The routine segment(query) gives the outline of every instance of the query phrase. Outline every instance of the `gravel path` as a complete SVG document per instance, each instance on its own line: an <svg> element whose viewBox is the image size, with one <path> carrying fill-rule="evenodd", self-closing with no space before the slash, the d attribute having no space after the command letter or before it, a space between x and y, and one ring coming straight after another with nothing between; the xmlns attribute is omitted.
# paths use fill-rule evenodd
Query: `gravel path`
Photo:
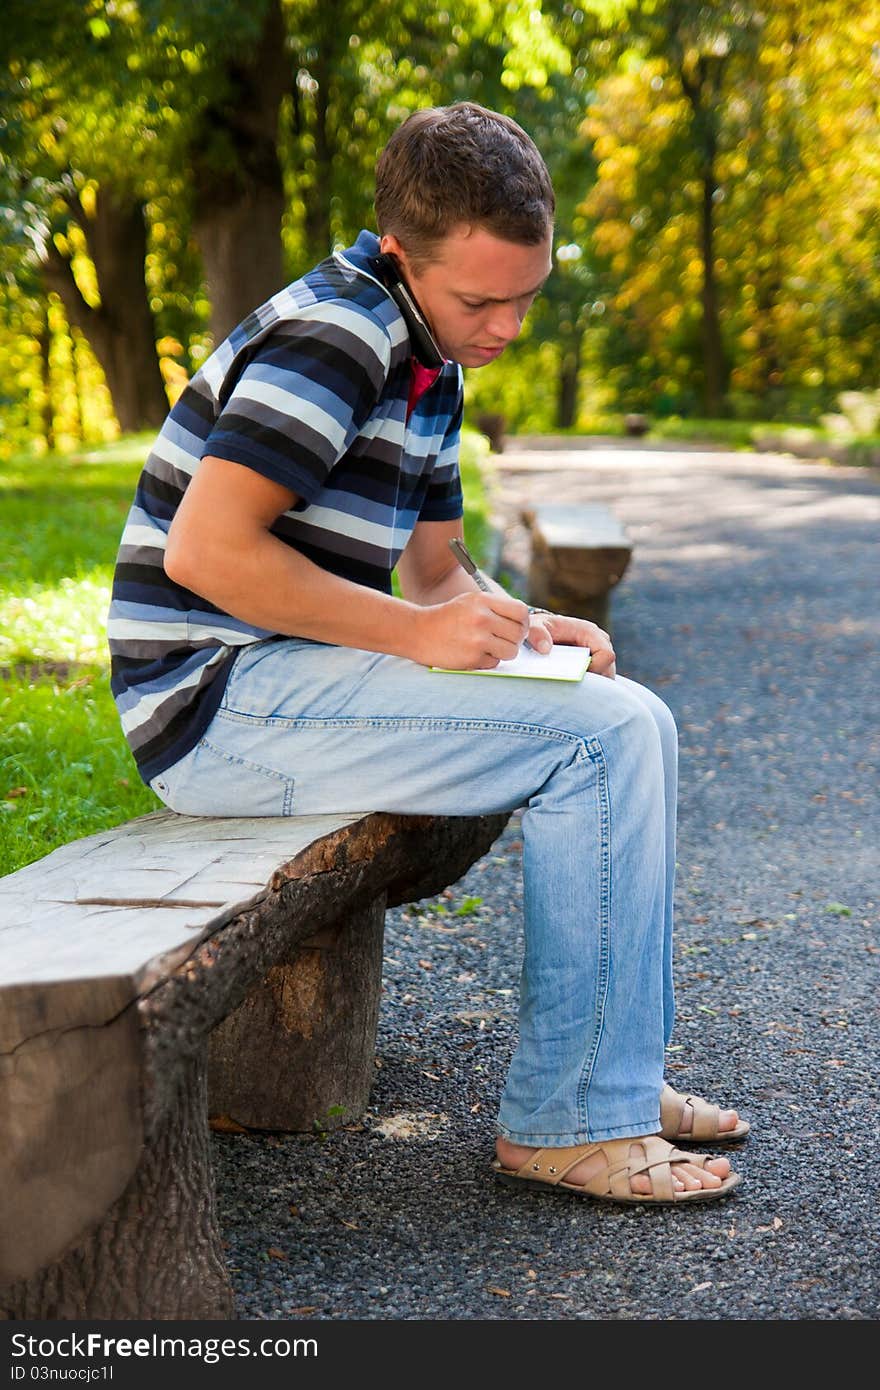
<svg viewBox="0 0 880 1390"><path fill-rule="evenodd" d="M631 531L635 557L611 604L619 669L662 693L677 717L682 743L676 972L679 1014L667 1075L676 1085L737 1106L753 1125L752 1138L734 1156L744 1184L730 1201L680 1209L619 1207L497 1187L488 1173L498 1095L513 1045L521 936L520 823L515 815L491 852L442 898L389 913L375 1090L364 1123L326 1136L213 1136L222 1222L240 1318L251 1320L874 1320L880 1311L877 1205L878 1029L877 718L880 479L873 473L775 456L612 447L505 453L497 458L505 567L516 583L528 556L518 509L528 501L606 500Z"/></svg>

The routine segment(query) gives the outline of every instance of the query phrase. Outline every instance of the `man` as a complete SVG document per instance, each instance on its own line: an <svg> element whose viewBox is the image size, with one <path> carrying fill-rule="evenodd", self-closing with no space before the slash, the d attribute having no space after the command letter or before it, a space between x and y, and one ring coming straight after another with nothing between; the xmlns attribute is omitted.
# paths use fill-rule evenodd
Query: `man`
<svg viewBox="0 0 880 1390"><path fill-rule="evenodd" d="M255 311L206 362L172 410L143 472L121 545L109 622L113 690L140 773L169 807L188 814L266 815L369 811L452 814L524 810L525 949L518 1044L501 1101L495 1170L502 1180L547 1183L613 1201L671 1201L724 1197L738 1182L726 1159L676 1152L667 1140L740 1138L747 1128L735 1114L663 1088L663 1057L672 1027L671 952L676 750L673 717L652 693L617 675L608 634L583 619L532 611L497 587L481 592L452 556L448 542L463 531L457 448L462 411L461 366L478 367L496 358L517 333L551 269L554 199L547 169L531 140L513 121L468 102L412 115L394 134L378 160L375 202L378 237L368 231ZM556 642L590 646L592 666L581 683L489 681L431 671L430 667L487 668L515 655L524 638L541 651ZM396 566L404 598L391 595Z"/></svg>

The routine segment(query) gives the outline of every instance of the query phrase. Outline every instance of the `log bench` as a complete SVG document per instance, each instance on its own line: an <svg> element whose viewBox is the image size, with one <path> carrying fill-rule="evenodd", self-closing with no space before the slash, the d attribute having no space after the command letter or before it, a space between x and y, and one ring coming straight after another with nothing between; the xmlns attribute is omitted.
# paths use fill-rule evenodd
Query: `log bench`
<svg viewBox="0 0 880 1390"><path fill-rule="evenodd" d="M250 819L192 818L161 810L65 846L0 880L0 1315L4 1319L216 1319L233 1317L233 1298L217 1226L210 1146L211 1117L259 1129L294 1130L329 1129L364 1113L374 1070L385 908L437 893L462 876L498 837L509 817L419 817L384 814Z"/></svg>
<svg viewBox="0 0 880 1390"><path fill-rule="evenodd" d="M531 553L528 580L528 602L535 606L592 620L605 629L610 629L610 593L623 577L631 559L632 544L623 526L608 508L599 504L543 504L521 511L521 518L530 535Z"/></svg>

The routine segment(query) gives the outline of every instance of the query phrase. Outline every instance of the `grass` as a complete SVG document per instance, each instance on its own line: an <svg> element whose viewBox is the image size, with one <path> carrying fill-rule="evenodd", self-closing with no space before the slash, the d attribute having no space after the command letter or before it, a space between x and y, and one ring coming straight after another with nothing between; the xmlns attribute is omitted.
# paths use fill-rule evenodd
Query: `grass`
<svg viewBox="0 0 880 1390"><path fill-rule="evenodd" d="M800 425L775 421L765 422L751 420L685 419L672 417L664 420L652 421L646 440L659 439L718 443L731 449L750 450L772 450L858 467L877 467L880 463L880 436L836 433L821 425Z"/></svg>
<svg viewBox="0 0 880 1390"><path fill-rule="evenodd" d="M646 444L656 441L679 441L697 444L717 444L731 450L750 451L772 449L805 457L820 458L853 466L880 467L880 435L835 432L822 425L811 425L749 419L682 417L653 417L647 413L648 431L643 437ZM579 426L544 432L564 436L626 436L626 428L624 415L595 416Z"/></svg>
<svg viewBox="0 0 880 1390"><path fill-rule="evenodd" d="M121 730L109 687L109 668L104 631L116 553L124 521L152 435L140 435L89 452L33 458L19 455L0 465L0 875L7 874L66 843L157 808L160 802L141 780ZM465 502L465 532L476 557L485 564L491 540L489 501L484 480L489 446L480 435L464 432L461 463Z"/></svg>
<svg viewBox="0 0 880 1390"><path fill-rule="evenodd" d="M140 779L122 733L110 692L104 626L117 544L149 439L140 435L89 454L52 455L41 459L20 456L0 465L0 874L8 873L67 842L156 808L158 801Z"/></svg>
<svg viewBox="0 0 880 1390"><path fill-rule="evenodd" d="M744 420L653 416L648 412L643 413L648 425L647 433L640 437L646 440L674 440L721 443L733 448L752 448L756 430L764 428L754 421ZM523 432L529 434L545 434L572 438L596 436L627 438L626 418L625 414L593 414L568 427Z"/></svg>
<svg viewBox="0 0 880 1390"><path fill-rule="evenodd" d="M681 417L654 417L647 413L648 429L642 440L648 445L655 441L680 441L697 445L716 444L730 450L755 451L773 450L850 466L880 468L880 434L841 433L825 426L749 419ZM593 415L570 427L522 431L528 435L547 435L572 438L597 436L626 437L625 415ZM517 435L511 434L510 443L515 446Z"/></svg>
<svg viewBox="0 0 880 1390"><path fill-rule="evenodd" d="M73 675L15 671L0 682L0 870L3 874L44 855L57 846L156 808L159 800L141 782L119 728L105 669L95 665Z"/></svg>
<svg viewBox="0 0 880 1390"><path fill-rule="evenodd" d="M650 420L650 429L646 439L692 441L698 443L703 441L721 444L733 449L750 449L754 447L755 433L760 427L748 420L719 419L686 419L678 417L670 417L664 419Z"/></svg>

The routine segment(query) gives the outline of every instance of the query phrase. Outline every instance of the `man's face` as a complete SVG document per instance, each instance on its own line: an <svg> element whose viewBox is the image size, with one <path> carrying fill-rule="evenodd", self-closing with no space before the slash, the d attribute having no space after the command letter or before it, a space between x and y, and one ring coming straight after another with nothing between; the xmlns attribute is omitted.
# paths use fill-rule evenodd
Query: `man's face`
<svg viewBox="0 0 880 1390"><path fill-rule="evenodd" d="M416 271L408 260L405 251L394 235L383 235L379 248L395 256L444 356L466 367L480 367L495 359L518 334L526 314L551 270L552 231L542 243L532 246L502 240L482 228L461 226L444 238L435 249L431 262Z"/></svg>

